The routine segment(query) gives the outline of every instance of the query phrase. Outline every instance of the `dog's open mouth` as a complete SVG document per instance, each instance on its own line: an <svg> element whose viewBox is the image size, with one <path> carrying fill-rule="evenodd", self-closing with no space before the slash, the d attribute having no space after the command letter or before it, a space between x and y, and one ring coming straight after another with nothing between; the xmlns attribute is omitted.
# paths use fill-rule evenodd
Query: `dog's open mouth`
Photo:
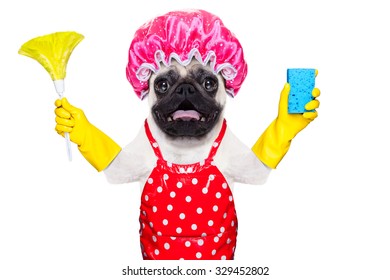
<svg viewBox="0 0 390 280"><path fill-rule="evenodd" d="M155 112L159 119L161 119L166 122L172 123L173 122L199 122L203 123L211 121L217 117L220 111L214 111L216 112L206 114L201 112L190 102L184 100L173 112L166 114L164 116L157 111Z"/></svg>
<svg viewBox="0 0 390 280"><path fill-rule="evenodd" d="M175 121L179 120L184 121L199 121L203 122L207 119L197 111L195 110L176 110L172 115L168 117L168 121Z"/></svg>
<svg viewBox="0 0 390 280"><path fill-rule="evenodd" d="M218 106L200 105L195 105L186 99L179 105L167 112L160 111L158 107L154 107L152 112L153 112L154 117L161 129L169 135L174 136L187 136L191 137L196 136L201 136L207 134L215 125L219 117L221 110Z"/></svg>

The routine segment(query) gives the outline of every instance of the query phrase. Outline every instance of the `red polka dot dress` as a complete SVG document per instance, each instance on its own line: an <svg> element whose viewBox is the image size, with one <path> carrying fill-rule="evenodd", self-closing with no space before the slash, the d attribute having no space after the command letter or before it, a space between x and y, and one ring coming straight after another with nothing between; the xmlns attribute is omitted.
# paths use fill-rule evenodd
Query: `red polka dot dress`
<svg viewBox="0 0 390 280"><path fill-rule="evenodd" d="M191 164L179 164L169 163L163 159L161 152L149 129L147 122L145 120L145 131L157 158L157 164L146 181L141 198L140 217L140 235L141 247L144 259L167 260L181 259L192 260L202 259L207 260L233 259L236 244L237 228L237 220L232 193L225 178L213 162L214 157L226 131L226 121L223 122L222 128L210 151L209 156L202 162Z"/></svg>

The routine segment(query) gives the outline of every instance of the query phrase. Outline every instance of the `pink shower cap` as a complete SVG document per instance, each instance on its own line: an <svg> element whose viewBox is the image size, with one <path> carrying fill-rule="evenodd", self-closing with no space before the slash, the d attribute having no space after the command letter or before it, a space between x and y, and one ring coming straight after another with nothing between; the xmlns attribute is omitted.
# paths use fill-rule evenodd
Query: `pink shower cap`
<svg viewBox="0 0 390 280"><path fill-rule="evenodd" d="M158 73L161 63L169 67L174 59L183 66L188 65L191 61L194 58L204 65L209 63L215 74L221 73L225 80L227 92L232 96L236 95L246 77L247 71L247 65L244 59L243 51L240 43L236 37L225 27L220 18L210 13L203 10L185 10L181 11L174 11L157 17L141 26L136 32L130 46L129 53L129 61L126 70L127 77L134 89L137 95L142 99L148 94L148 81L152 73Z"/></svg>

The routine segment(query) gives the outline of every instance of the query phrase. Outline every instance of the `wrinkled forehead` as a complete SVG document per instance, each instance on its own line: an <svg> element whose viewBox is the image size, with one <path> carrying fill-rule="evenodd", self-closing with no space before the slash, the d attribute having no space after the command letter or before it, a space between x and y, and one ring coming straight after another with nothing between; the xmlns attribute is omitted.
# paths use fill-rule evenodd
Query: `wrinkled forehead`
<svg viewBox="0 0 390 280"><path fill-rule="evenodd" d="M174 60L172 62L170 66L165 66L164 64L160 65L160 68L158 72L152 74L150 80L151 84L158 75L163 75L172 70L173 70L182 77L183 77L187 76L189 72L194 72L201 68L205 70L207 70L211 73L222 78L223 77L219 74L214 74L213 68L210 64L204 65L195 59L193 59L189 64L185 66L178 62Z"/></svg>

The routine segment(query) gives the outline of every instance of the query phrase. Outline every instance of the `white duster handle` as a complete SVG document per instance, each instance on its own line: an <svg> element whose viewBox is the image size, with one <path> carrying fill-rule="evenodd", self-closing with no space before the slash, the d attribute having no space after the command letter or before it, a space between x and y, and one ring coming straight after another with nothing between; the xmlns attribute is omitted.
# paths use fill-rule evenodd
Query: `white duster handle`
<svg viewBox="0 0 390 280"><path fill-rule="evenodd" d="M64 85L64 81L62 78L61 80L57 80L53 81L57 93L61 99L65 96L63 94L65 89ZM67 152L69 161L72 161L72 154L71 145L70 136L68 132L65 132L64 135L65 136Z"/></svg>

